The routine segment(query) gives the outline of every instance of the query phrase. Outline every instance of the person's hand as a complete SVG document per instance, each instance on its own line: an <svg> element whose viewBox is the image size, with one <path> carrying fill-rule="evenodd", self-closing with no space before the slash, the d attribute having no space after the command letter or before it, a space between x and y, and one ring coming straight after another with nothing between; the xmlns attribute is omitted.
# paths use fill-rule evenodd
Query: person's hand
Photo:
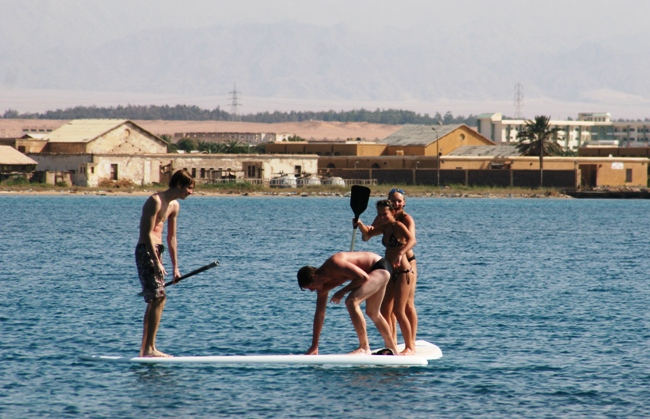
<svg viewBox="0 0 650 419"><path fill-rule="evenodd" d="M160 261L158 261L157 266L157 267L159 274L163 276L163 277L167 275L167 273L163 265Z"/></svg>
<svg viewBox="0 0 650 419"><path fill-rule="evenodd" d="M353 228L357 229L360 223L361 225L361 221L357 218L353 218L352 221Z"/></svg>
<svg viewBox="0 0 650 419"><path fill-rule="evenodd" d="M399 268L401 264L402 254L398 254L391 260L393 268Z"/></svg>
<svg viewBox="0 0 650 419"><path fill-rule="evenodd" d="M332 302L336 304L340 303L340 302L345 295L345 292L338 291L332 296L331 301Z"/></svg>
<svg viewBox="0 0 650 419"><path fill-rule="evenodd" d="M180 272L178 268L174 268L173 284L179 283L178 282L178 280L181 276Z"/></svg>
<svg viewBox="0 0 650 419"><path fill-rule="evenodd" d="M318 355L318 346L311 346L307 351L305 354L306 355Z"/></svg>

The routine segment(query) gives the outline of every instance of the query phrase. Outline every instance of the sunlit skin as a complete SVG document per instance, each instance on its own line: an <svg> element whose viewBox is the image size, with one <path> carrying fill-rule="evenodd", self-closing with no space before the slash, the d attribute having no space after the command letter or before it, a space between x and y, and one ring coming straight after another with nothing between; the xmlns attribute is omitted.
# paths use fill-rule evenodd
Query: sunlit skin
<svg viewBox="0 0 650 419"><path fill-rule="evenodd" d="M363 240L367 242L372 236L383 235L383 241L387 243L389 236L394 235L401 246L393 247L386 247L385 258L393 265L393 269L396 271L394 280L389 281L382 305L382 314L385 318L390 319L394 315L402 333L405 343L403 354L411 354L415 352L415 338L410 321L405 312L412 286L412 273L408 272L412 267L406 255L416 243L415 237L404 224L395 219L395 210L384 206L377 206L377 216L372 226L366 226L360 221L356 223L362 233ZM391 331L395 337L397 327L392 327Z"/></svg>
<svg viewBox="0 0 650 419"><path fill-rule="evenodd" d="M162 243L162 236L165 222L167 222L167 244L173 268L173 279L174 283L181 276L177 261L177 241L176 237L177 219L180 207L177 200L183 200L192 194L194 185L185 186L178 186L153 195L148 198L143 207L140 225L139 243L145 243L151 255L156 256L156 270L163 276L167 274L162 261L155 250L155 246ZM143 321L143 335L139 357L168 357L172 356L157 349L155 344L157 333L165 303L166 297L152 299L147 305Z"/></svg>
<svg viewBox="0 0 650 419"><path fill-rule="evenodd" d="M412 275L411 288L406 308L406 314L410 321L413 335L413 340L416 340L418 323L418 318L415 306L415 293L418 276L417 269L417 260L413 259L411 262ZM394 191L389 194L388 198L393 204L395 211L395 215L396 219L402 222L409 230L414 237L416 236L415 225L415 221L411 216L404 212L404 208L406 204L405 196L401 192ZM396 320L394 316L390 316L389 322L393 331L396 333ZM414 255L413 249L406 253L407 258L412 259Z"/></svg>
<svg viewBox="0 0 650 419"><path fill-rule="evenodd" d="M329 301L337 304L349 293L345 303L359 340L359 347L349 354L370 354L371 352L367 335L365 319L360 307L361 302L366 302L366 313L374 323L384 340L385 347L390 349L397 355L397 348L387 321L382 315L380 310L386 286L389 281L390 274L387 270L381 269L372 270L372 266L382 257L373 253L367 252L341 252L334 255L327 260L311 276L312 282L304 288L317 293L316 310L314 316L313 325L312 344L305 354L310 355L317 355L319 340L325 318L326 308L331 290L349 281L349 283L334 294Z"/></svg>

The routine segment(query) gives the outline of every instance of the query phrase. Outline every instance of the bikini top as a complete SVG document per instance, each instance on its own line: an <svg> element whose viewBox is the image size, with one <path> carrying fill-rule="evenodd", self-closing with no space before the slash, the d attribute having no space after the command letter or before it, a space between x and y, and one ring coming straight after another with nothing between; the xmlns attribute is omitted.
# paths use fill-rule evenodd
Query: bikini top
<svg viewBox="0 0 650 419"><path fill-rule="evenodd" d="M386 243L382 237L382 244L386 247L399 247L403 245L403 244L399 242L393 232L389 237L387 242Z"/></svg>

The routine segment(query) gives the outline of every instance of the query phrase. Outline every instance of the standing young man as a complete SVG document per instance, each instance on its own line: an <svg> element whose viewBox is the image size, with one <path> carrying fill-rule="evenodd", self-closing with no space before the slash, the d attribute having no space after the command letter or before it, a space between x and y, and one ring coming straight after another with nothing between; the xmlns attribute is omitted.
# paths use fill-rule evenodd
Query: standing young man
<svg viewBox="0 0 650 419"><path fill-rule="evenodd" d="M370 252L340 252L327 259L320 268L306 266L300 269L297 275L300 288L312 291L317 291L316 311L314 317L312 342L311 346L306 353L317 355L319 339L324 322L329 291L346 282L351 282L333 295L331 302L338 303L350 291L345 303L359 340L359 347L350 354L371 354L366 329L366 322L360 307L361 302L366 301L366 312L373 321L384 340L386 348L397 354L397 348L386 319L381 315L380 310L386 286L391 276L392 270L390 263L380 256Z"/></svg>
<svg viewBox="0 0 650 419"><path fill-rule="evenodd" d="M167 243L173 269L173 281L181 277L177 261L177 245L176 232L179 207L178 199L183 199L192 194L194 186L194 179L186 170L179 170L172 175L168 189L150 196L144 204L141 217L139 239L135 251L135 258L144 298L147 303L147 307L144 317L142 342L139 357L167 357L171 356L156 349L155 344L156 337L166 297L163 276L167 274L162 263L162 254L164 250L162 243L162 235L165 222L167 222Z"/></svg>

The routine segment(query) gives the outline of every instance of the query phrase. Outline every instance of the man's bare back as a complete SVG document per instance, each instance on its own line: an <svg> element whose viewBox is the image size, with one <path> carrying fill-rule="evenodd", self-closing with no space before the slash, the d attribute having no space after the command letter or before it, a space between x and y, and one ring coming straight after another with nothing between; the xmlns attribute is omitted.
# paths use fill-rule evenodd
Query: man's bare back
<svg viewBox="0 0 650 419"><path fill-rule="evenodd" d="M306 354L318 354L318 344L325 317L329 291L346 282L351 282L335 293L331 301L337 304L349 292L345 303L359 340L359 347L351 354L370 354L370 350L364 317L359 305L366 301L366 312L373 321L383 338L385 345L394 353L398 353L387 322L380 313L380 308L386 285L389 280L392 269L389 263L378 255L368 252L341 252L330 257L318 268L307 266L300 269L297 276L300 288L317 292L316 310L313 323L312 343Z"/></svg>
<svg viewBox="0 0 650 419"><path fill-rule="evenodd" d="M371 267L381 258L379 256L368 252L342 252L334 255L325 261L315 272L315 280L322 284L326 288L331 289L343 284L347 281L357 278L367 280L368 276L367 272L371 271Z"/></svg>

